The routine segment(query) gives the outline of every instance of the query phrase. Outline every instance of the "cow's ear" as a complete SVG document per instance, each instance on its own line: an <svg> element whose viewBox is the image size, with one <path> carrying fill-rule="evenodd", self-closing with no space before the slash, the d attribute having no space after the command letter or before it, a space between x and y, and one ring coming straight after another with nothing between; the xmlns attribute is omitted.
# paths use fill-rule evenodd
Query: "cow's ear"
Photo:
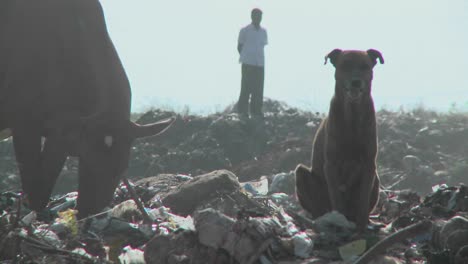
<svg viewBox="0 0 468 264"><path fill-rule="evenodd" d="M367 52L368 55L371 59L373 63L373 65L376 65L377 61L377 57L378 58L380 63L383 64L384 64L384 59L382 55L378 50L372 49L368 49Z"/></svg>
<svg viewBox="0 0 468 264"><path fill-rule="evenodd" d="M324 64L326 64L328 59L329 59L331 63L335 66L335 64L339 56L342 52L342 50L340 49L335 49L330 52L330 53L325 56L325 60Z"/></svg>

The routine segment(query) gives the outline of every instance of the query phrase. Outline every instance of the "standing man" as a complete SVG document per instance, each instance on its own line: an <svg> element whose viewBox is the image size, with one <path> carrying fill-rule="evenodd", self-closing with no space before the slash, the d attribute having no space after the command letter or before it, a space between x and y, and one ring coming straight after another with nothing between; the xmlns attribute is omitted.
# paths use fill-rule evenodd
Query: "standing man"
<svg viewBox="0 0 468 264"><path fill-rule="evenodd" d="M264 65L265 61L264 56L264 46L268 43L266 30L259 25L262 19L262 11L255 7L251 12L251 23L240 30L238 41L238 51L240 55L240 59L239 60L242 65L241 91L237 105L237 110L240 116L248 117L249 99L250 97L250 113L252 117L263 117L262 107L263 103L264 77Z"/></svg>

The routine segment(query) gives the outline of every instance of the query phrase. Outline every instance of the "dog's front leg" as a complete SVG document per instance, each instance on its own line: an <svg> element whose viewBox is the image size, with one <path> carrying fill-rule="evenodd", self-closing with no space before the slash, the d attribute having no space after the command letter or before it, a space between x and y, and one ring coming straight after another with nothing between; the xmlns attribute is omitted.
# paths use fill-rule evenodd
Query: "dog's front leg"
<svg viewBox="0 0 468 264"><path fill-rule="evenodd" d="M358 231L363 232L367 226L369 219L369 214L371 203L371 195L374 189L374 182L376 178L376 174L375 165L367 165L362 172L362 178L359 186L358 203L356 218L356 224L358 228Z"/></svg>
<svg viewBox="0 0 468 264"><path fill-rule="evenodd" d="M376 167L377 145L376 124L374 115L373 115L368 126L370 128L365 134L365 138L374 139L362 147L366 150L363 152L361 177L359 188L358 210L356 216L356 223L360 231L364 231L369 221L369 214L375 204L375 200L372 196L375 196L376 191L378 200L378 184L376 189L375 181L378 181ZM372 198L374 201L371 201Z"/></svg>
<svg viewBox="0 0 468 264"><path fill-rule="evenodd" d="M342 162L338 150L337 142L331 135L327 135L326 140L325 155L327 156L325 160L324 168L324 172L328 190L330 202L332 210L335 210L344 213L345 209L343 194L346 188L341 180L342 175L341 166L340 162Z"/></svg>
<svg viewBox="0 0 468 264"><path fill-rule="evenodd" d="M345 186L340 183L339 179L340 175L339 164L335 162L328 162L328 160L325 164L325 173L327 182L327 186L332 210L335 210L341 213L345 213L345 207L343 199L343 193Z"/></svg>

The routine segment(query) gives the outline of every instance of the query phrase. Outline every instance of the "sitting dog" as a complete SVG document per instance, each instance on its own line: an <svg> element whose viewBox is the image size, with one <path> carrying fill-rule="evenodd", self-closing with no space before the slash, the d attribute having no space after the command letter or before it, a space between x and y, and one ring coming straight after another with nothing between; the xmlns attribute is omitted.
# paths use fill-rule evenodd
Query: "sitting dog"
<svg viewBox="0 0 468 264"><path fill-rule="evenodd" d="M329 115L322 122L315 136L312 152L312 169L300 164L296 169L296 189L299 202L305 210L311 213L313 217L318 217L330 211L335 210L346 216L348 220L355 222L359 231L364 231L368 223L369 214L376 205L379 195L379 180L376 170L377 142L375 110L371 93L371 84L373 77L373 68L376 64L378 58L382 65L384 60L380 52L371 48L366 51L346 50L334 49L325 58L326 65L328 58L335 68L335 92L330 104Z"/></svg>

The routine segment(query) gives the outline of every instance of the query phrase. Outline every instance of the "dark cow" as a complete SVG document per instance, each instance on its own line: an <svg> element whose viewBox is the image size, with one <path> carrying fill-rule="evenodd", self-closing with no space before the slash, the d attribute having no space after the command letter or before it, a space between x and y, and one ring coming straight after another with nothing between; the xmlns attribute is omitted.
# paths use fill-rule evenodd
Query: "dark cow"
<svg viewBox="0 0 468 264"><path fill-rule="evenodd" d="M22 186L28 198L32 209L41 210L46 206L57 178L62 169L67 156L79 156L79 194L77 205L80 217L96 213L109 204L121 176L127 169L131 144L134 139L161 133L173 122L172 118L153 124L141 126L130 121L131 94L129 82L120 60L107 31L102 8L98 0L2 0L0 4L0 130L11 128L16 158L21 176Z"/></svg>
<svg viewBox="0 0 468 264"><path fill-rule="evenodd" d="M332 210L338 211L345 215L348 219L356 223L360 231L364 230L368 222L369 213L374 207L378 200L379 188L379 180L376 170L377 142L375 110L371 93L371 85L373 77L373 69L379 59L380 63L384 63L384 59L379 51L372 49L365 51L346 50L335 49L326 56L325 62L329 59L336 69L335 74L335 92L330 104L329 115L323 121L316 134L313 145L312 168L308 168L303 165L299 165L296 170L296 183L297 195L302 206L315 217L319 216Z"/></svg>

